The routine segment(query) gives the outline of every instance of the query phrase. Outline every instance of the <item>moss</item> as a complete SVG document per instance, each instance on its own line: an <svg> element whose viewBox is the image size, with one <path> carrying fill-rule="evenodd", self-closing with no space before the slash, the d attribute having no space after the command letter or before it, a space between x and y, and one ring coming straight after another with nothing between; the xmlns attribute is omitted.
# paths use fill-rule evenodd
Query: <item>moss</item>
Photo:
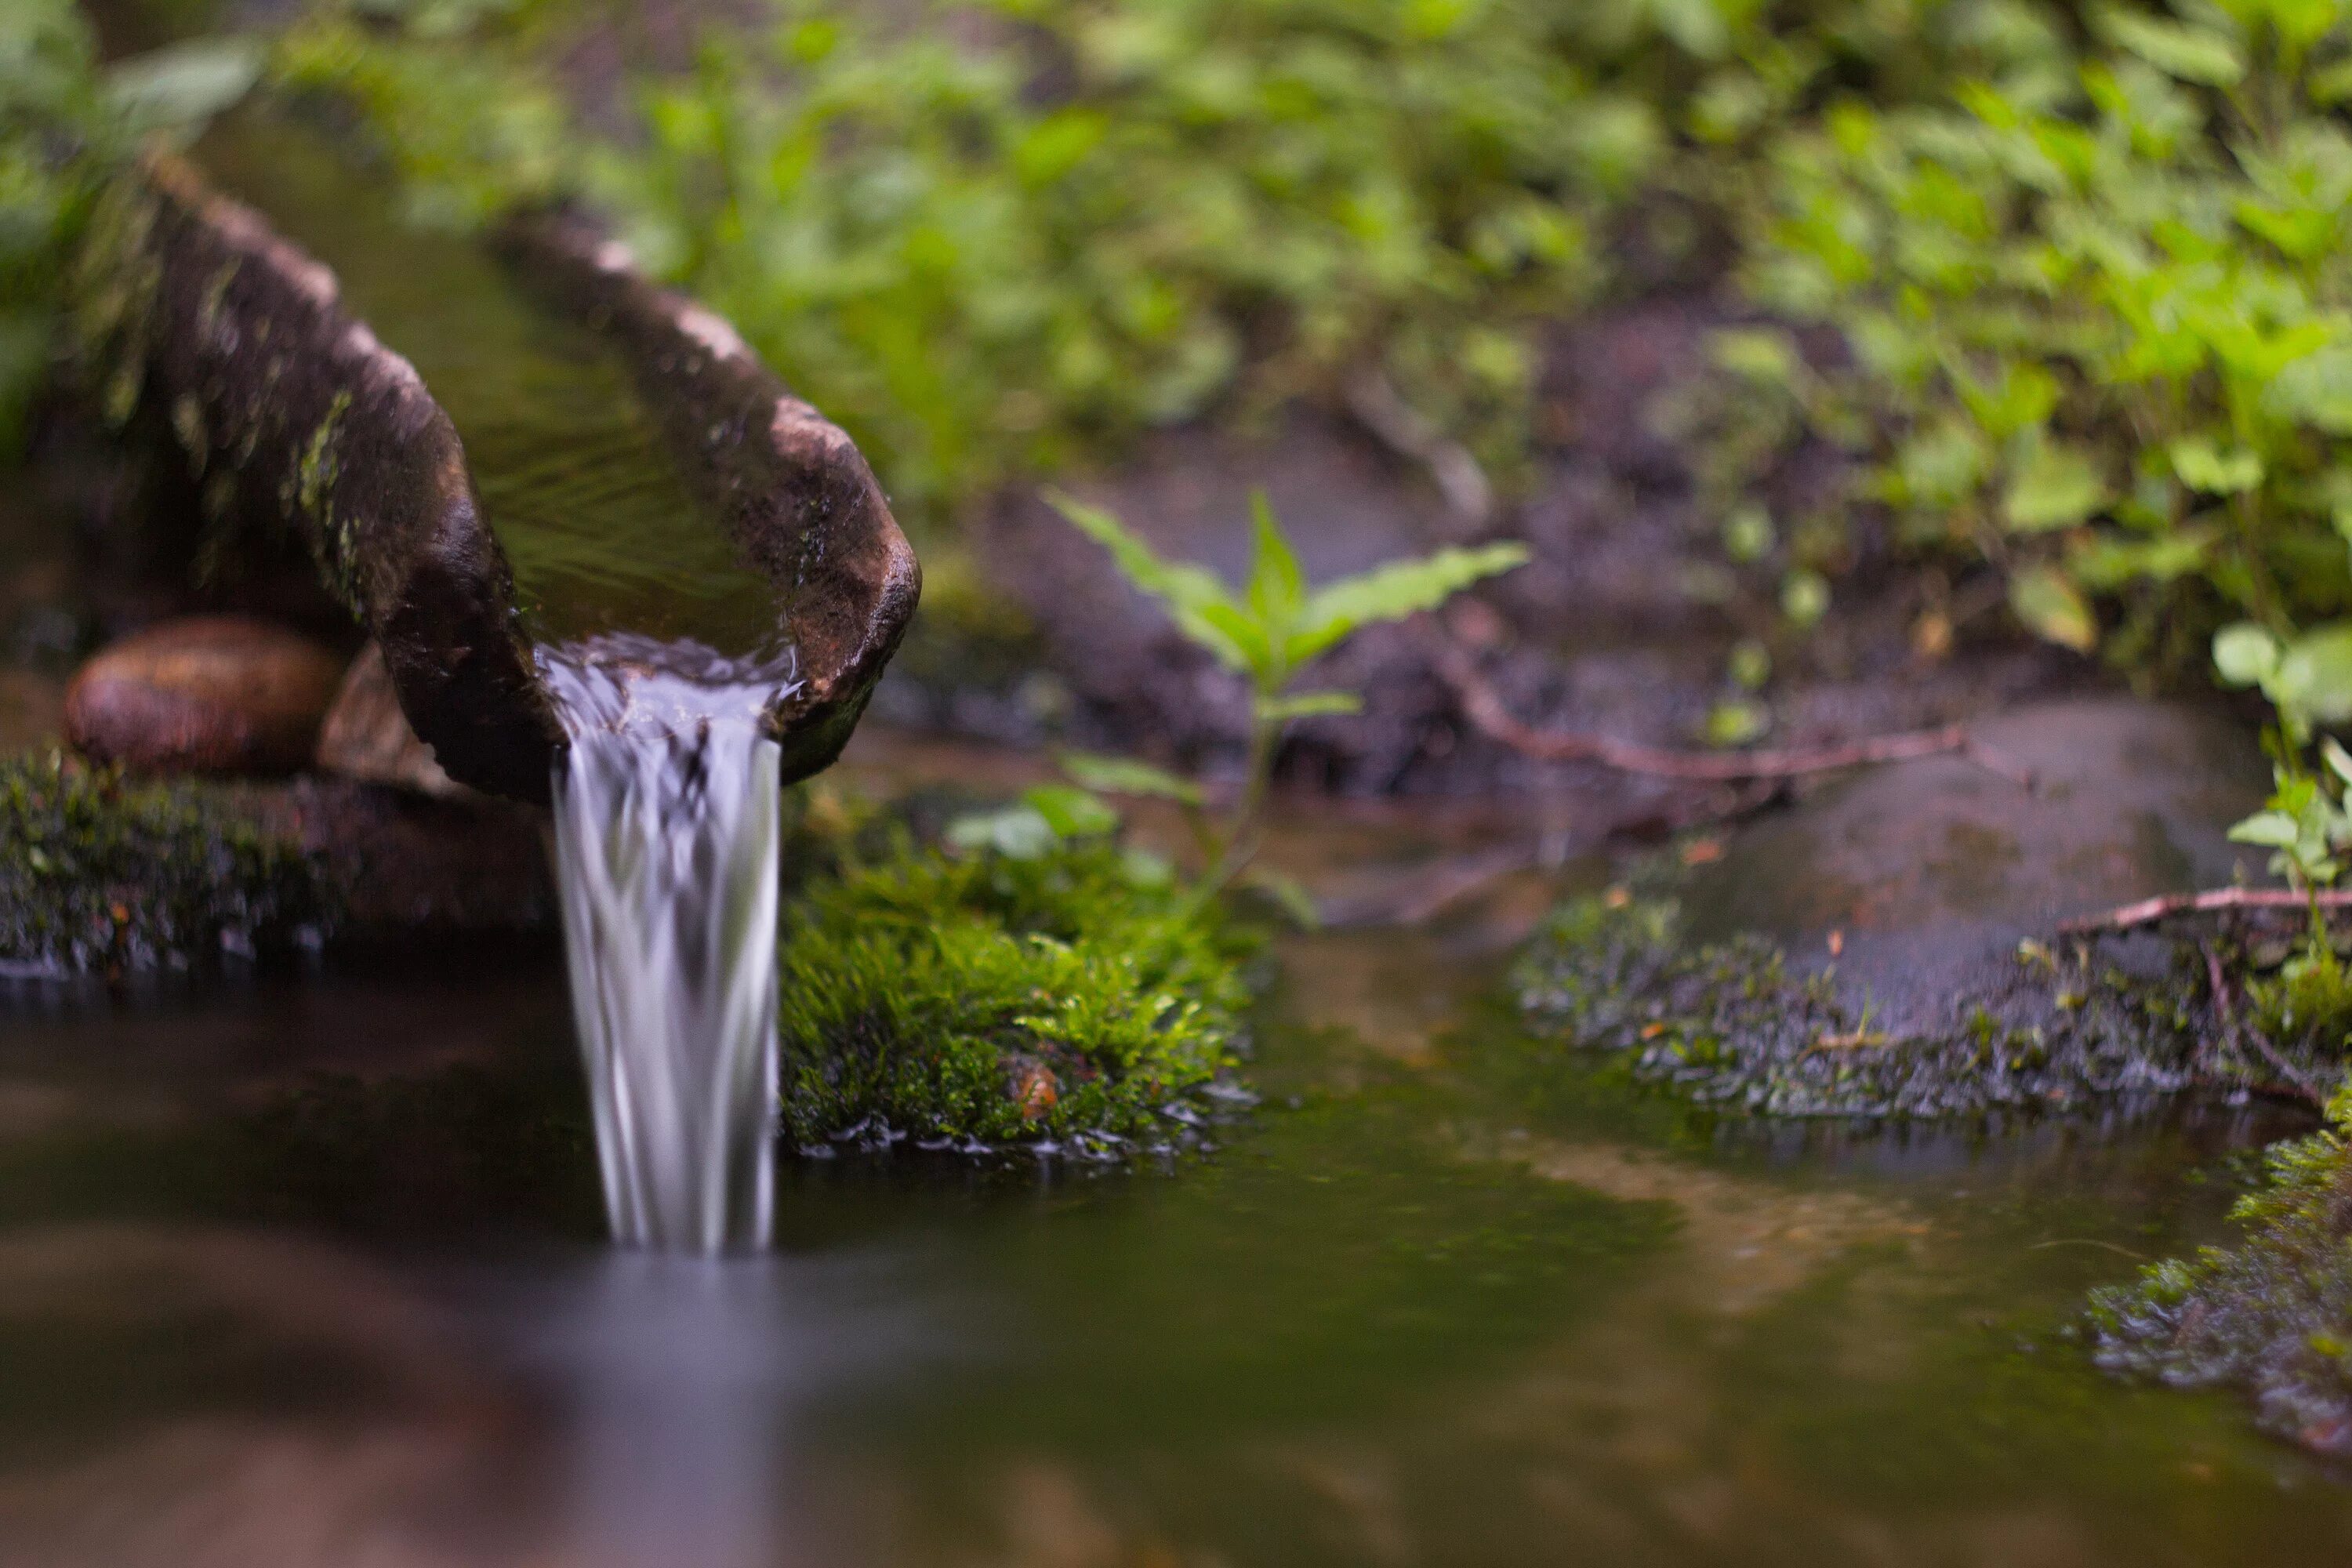
<svg viewBox="0 0 2352 1568"><path fill-rule="evenodd" d="M1544 1032L1579 1046L1624 1053L1636 1078L1670 1086L1699 1100L1761 1114L1934 1117L2018 1110L2061 1110L2122 1094L2171 1093L2194 1087L2242 1091L2273 1087L2277 1069L2213 1013L2201 949L2185 942L2150 966L2147 939L2128 967L2109 939L2057 951L2022 943L2013 969L1947 1029L1894 1030L1848 999L1829 974L1797 971L1774 944L1752 935L1688 947L1680 942L1681 910L1670 893L1617 890L1564 905L1518 963L1512 981L1523 1011ZM2336 1059L2323 1045L2308 1040L2290 1047L2306 1078Z"/></svg>
<svg viewBox="0 0 2352 1568"><path fill-rule="evenodd" d="M1240 1047L1248 940L1161 876L1152 876L1107 843L1069 844L1032 860L990 853L964 858L904 847L882 860L814 882L788 915L781 963L782 1109L788 1136L805 1154L827 1154L843 1146L886 1150L900 1142L970 1152L1017 1143L1100 1158L1190 1142Z"/></svg>
<svg viewBox="0 0 2352 1568"><path fill-rule="evenodd" d="M331 900L320 867L296 846L263 834L235 812L224 789L199 784L140 784L110 770L85 768L54 753L0 761L0 962L14 970L57 973L100 973L113 978L142 972L200 969L297 946L315 946L330 923Z"/></svg>
<svg viewBox="0 0 2352 1568"><path fill-rule="evenodd" d="M2352 1458L2352 1084L2337 1092L2322 1131L2276 1145L2268 1153L2265 1185L2240 1201L2233 1214L2247 1234L2236 1247L2212 1248L2149 1267L2137 1283L2095 1293L2089 1313L2096 1362L2107 1370L2184 1387L2231 1387L2252 1396L2260 1423L2274 1434L2337 1458Z"/></svg>

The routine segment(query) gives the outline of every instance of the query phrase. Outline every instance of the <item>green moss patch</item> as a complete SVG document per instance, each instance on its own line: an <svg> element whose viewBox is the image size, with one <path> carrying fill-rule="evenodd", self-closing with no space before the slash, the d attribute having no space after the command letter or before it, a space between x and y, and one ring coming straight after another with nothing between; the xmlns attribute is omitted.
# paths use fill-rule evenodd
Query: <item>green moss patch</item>
<svg viewBox="0 0 2352 1568"><path fill-rule="evenodd" d="M1544 1034L1578 1046L1622 1053L1636 1077L1725 1107L1762 1114L1932 1117L2021 1110L2062 1110L2108 1097L2204 1089L2231 1093L2280 1088L2282 1062L2305 1081L2325 1081L2340 1057L2316 1037L2259 1049L2245 1029L2216 1014L2201 946L2183 942L2151 965L2145 945L2128 968L2112 938L2054 948L2023 943L2012 968L1948 1029L1920 1032L1886 1029L1848 998L1829 973L1801 971L1772 943L1751 934L1713 943L1685 943L1680 907L1672 897L1620 891L1572 900L1558 911L1514 971L1514 990L1526 1015Z"/></svg>
<svg viewBox="0 0 2352 1568"><path fill-rule="evenodd" d="M1237 1057L1247 995L1242 966L1251 944L1213 909L1196 908L1184 889L1103 841L1066 844L1034 858L908 849L811 884L785 921L780 978L783 1118L788 1137L805 1155L898 1145L973 1152L1015 1144L1108 1159L1192 1143Z"/></svg>
<svg viewBox="0 0 2352 1568"><path fill-rule="evenodd" d="M2153 1265L2137 1284L2096 1292L2090 1313L2097 1363L2109 1371L2151 1378L2179 1387L2232 1387L2252 1395L2263 1427L2332 1457L2352 1458L2352 1087L2338 1091L2329 1109L2327 1128L2311 1136L2277 1144L2267 1153L2267 1184L2240 1201L2233 1215L2248 1231L2241 1245Z"/></svg>
<svg viewBox="0 0 2352 1568"><path fill-rule="evenodd" d="M289 948L317 945L330 922L330 900L319 868L299 847L259 831L233 810L224 790L198 784L141 784L110 770L86 768L54 754L0 760L0 963L16 974L127 973L201 969Z"/></svg>

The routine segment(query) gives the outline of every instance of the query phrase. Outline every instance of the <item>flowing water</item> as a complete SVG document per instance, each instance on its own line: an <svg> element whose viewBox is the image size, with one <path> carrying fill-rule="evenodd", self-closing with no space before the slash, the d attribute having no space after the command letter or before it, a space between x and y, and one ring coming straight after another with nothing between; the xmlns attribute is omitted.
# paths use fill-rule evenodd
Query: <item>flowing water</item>
<svg viewBox="0 0 2352 1568"><path fill-rule="evenodd" d="M457 426L488 521L510 562L541 670L571 743L556 767L554 841L576 1024L593 1099L610 1226L621 1242L706 1253L764 1246L772 1205L778 747L762 734L759 717L794 679L769 584L738 561L729 537L677 468L657 422L605 343L526 298L517 279L473 244L401 223L392 194L313 132L254 114L225 121L197 150L208 172L338 272L346 305L416 366Z"/></svg>
<svg viewBox="0 0 2352 1568"><path fill-rule="evenodd" d="M572 740L555 778L554 841L573 1001L596 1125L606 1205L615 1237L625 1243L709 1253L763 1247L772 1224L777 1082L776 1047L779 747L761 731L760 717L789 679L789 666L762 672L709 655L689 664L678 646L614 635L544 652L541 667Z"/></svg>
<svg viewBox="0 0 2352 1568"><path fill-rule="evenodd" d="M1808 1568L2325 1568L2352 1551L2352 1490L2339 1475L2256 1436L2233 1400L2109 1382L2068 1335L2086 1289L2222 1234L2242 1152L2284 1126L2216 1107L2010 1131L1764 1128L1711 1118L1532 1045L1483 1005L1492 953L1440 939L1324 935L1289 944L1252 1073L1265 1100L1212 1159L1168 1174L800 1162L779 1173L774 1250L710 1260L604 1248L593 1152L557 973L478 968L263 989L176 1008L11 1016L0 1032L0 1559L17 1568L391 1563L404 1567L1038 1568L1804 1564Z"/></svg>

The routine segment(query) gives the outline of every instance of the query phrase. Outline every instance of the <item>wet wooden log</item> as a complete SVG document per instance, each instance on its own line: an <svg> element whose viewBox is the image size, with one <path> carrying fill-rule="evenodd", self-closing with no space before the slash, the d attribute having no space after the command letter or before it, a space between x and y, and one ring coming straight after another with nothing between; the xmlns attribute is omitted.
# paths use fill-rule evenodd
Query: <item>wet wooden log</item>
<svg viewBox="0 0 2352 1568"><path fill-rule="evenodd" d="M562 733L519 619L512 571L486 521L457 430L414 368L344 308L333 274L173 156L156 155L119 179L102 199L79 266L75 325L86 372L110 421L168 427L196 482L213 548L252 528L289 531L308 547L328 588L379 645L403 711L453 780L494 794L544 804ZM610 334L662 419L689 478L715 505L741 558L769 576L799 654L803 681L767 716L792 779L820 770L839 752L916 606L919 569L870 471L847 436L788 391L719 316L649 281L585 217L567 213L519 217L505 226L501 242L562 307Z"/></svg>

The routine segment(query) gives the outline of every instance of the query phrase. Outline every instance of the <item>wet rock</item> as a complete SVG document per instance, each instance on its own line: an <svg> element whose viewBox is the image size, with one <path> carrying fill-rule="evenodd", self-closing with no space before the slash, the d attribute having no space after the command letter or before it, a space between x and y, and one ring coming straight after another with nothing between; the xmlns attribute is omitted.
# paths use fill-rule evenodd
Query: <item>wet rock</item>
<svg viewBox="0 0 2352 1568"><path fill-rule="evenodd" d="M1877 768L1836 782L1736 837L1722 858L1699 869L1681 896L1693 938L1705 942L1752 931L1781 946L1802 970L1833 969L1843 991L1868 999L1882 1027L1897 1029L1948 1018L1957 1001L2008 975L2020 939L2047 936L2059 921L2153 895L2226 883L2239 867L2259 874L2263 858L2226 839L2229 826L2261 803L2269 776L2253 735L2220 712L2113 696L2034 705L1979 722L1970 731L1995 767L2030 771L2032 789L1958 753Z"/></svg>
<svg viewBox="0 0 2352 1568"><path fill-rule="evenodd" d="M226 616L189 617L150 627L106 648L83 666L67 692L64 715L68 739L85 756L143 772L278 775L307 764L343 670L344 660L310 639L264 622Z"/></svg>
<svg viewBox="0 0 2352 1568"><path fill-rule="evenodd" d="M433 795L452 796L465 791L442 770L431 749L415 733L403 710L380 647L372 643L352 662L320 727L314 763L320 771L362 782L391 785Z"/></svg>
<svg viewBox="0 0 2352 1568"><path fill-rule="evenodd" d="M524 936L553 929L553 887L543 842L541 814L530 807L475 795L445 800L353 780L304 777L273 788L249 786L236 793L238 809L268 835L297 845L315 864L334 901L333 936L345 942L492 935Z"/></svg>
<svg viewBox="0 0 2352 1568"><path fill-rule="evenodd" d="M2218 954L2196 942L2144 931L2059 939L2062 919L2227 876L2234 862L2226 826L2262 795L2260 766L2249 736L2197 711L2106 699L2030 708L1978 729L2004 768L2028 764L2041 774L2034 792L1956 756L1890 767L1839 784L1740 837L1725 854L1685 857L1563 907L1514 973L1521 1005L1556 1038L1629 1054L1635 1073L1705 1101L1771 1115L1932 1116L2067 1109L2194 1088L2302 1093L2327 1067L2313 1042L2252 1042L2214 992Z"/></svg>
<svg viewBox="0 0 2352 1568"><path fill-rule="evenodd" d="M58 755L0 761L0 983L47 984L89 973L111 981L285 961L341 945L437 938L533 937L552 928L553 895L535 810L480 796L445 801L355 781L301 778L285 783L148 782Z"/></svg>

